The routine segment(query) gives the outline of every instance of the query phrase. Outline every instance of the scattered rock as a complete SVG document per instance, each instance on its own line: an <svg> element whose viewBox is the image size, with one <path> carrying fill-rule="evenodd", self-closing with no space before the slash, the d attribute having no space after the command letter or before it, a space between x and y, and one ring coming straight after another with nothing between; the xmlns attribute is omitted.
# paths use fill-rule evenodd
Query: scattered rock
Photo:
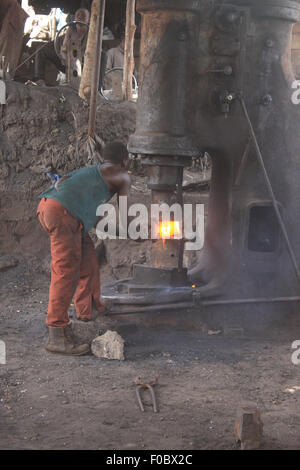
<svg viewBox="0 0 300 470"><path fill-rule="evenodd" d="M124 340L117 332L113 331L108 331L103 335L99 336L92 341L91 349L93 354L97 357L102 358L121 360L125 360L124 353Z"/></svg>
<svg viewBox="0 0 300 470"><path fill-rule="evenodd" d="M171 357L171 354L168 352L164 352L161 354L165 357Z"/></svg>
<svg viewBox="0 0 300 470"><path fill-rule="evenodd" d="M291 387L284 390L285 393L289 393L293 394L297 391L300 391L300 386L296 386L298 385Z"/></svg>
<svg viewBox="0 0 300 470"><path fill-rule="evenodd" d="M240 445L242 450L252 450L257 449L260 447L262 440L263 428L263 424L261 420L260 413L256 405L251 403L243 406L238 410L237 416L235 424L235 436L236 442Z"/></svg>
<svg viewBox="0 0 300 470"><path fill-rule="evenodd" d="M220 335L222 332L222 330L208 330L207 334L211 336L216 335Z"/></svg>
<svg viewBox="0 0 300 470"><path fill-rule="evenodd" d="M3 271L5 271L18 265L18 260L12 256L8 255L3 255L1 256L0 257L0 272Z"/></svg>

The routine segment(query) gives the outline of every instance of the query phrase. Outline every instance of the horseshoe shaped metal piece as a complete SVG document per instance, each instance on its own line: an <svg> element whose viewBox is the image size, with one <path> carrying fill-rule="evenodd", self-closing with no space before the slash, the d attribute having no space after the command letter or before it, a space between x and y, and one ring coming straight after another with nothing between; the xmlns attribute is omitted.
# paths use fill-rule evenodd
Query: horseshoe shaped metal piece
<svg viewBox="0 0 300 470"><path fill-rule="evenodd" d="M155 394L153 387L157 382L157 378L152 381L148 383L142 383L139 378L135 381L136 385L136 394L139 405L142 412L146 411L145 410L141 397L140 393L141 389L148 389L151 395L153 408L154 413L158 412L156 399Z"/></svg>

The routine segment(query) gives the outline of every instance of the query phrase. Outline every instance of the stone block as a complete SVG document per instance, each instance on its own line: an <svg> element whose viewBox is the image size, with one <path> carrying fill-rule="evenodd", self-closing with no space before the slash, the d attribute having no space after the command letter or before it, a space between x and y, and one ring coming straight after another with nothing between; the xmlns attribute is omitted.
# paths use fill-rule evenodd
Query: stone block
<svg viewBox="0 0 300 470"><path fill-rule="evenodd" d="M96 337L92 342L91 348L92 352L96 357L103 358L119 360L125 360L124 351L124 340L117 332L109 330L103 335Z"/></svg>
<svg viewBox="0 0 300 470"><path fill-rule="evenodd" d="M235 423L235 436L236 442L240 445L242 450L252 450L257 449L260 447L262 440L263 428L263 424L261 420L260 413L256 405L251 403L243 405L238 411L237 416Z"/></svg>

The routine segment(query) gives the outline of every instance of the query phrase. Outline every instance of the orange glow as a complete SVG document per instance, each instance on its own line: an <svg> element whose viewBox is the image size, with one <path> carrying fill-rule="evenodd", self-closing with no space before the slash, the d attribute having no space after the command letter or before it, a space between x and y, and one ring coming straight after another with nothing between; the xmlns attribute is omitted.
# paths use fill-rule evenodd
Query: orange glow
<svg viewBox="0 0 300 470"><path fill-rule="evenodd" d="M167 239L173 238L177 236L181 235L181 231L180 222L178 221L162 221L164 222L160 222L158 230L159 238L164 240Z"/></svg>

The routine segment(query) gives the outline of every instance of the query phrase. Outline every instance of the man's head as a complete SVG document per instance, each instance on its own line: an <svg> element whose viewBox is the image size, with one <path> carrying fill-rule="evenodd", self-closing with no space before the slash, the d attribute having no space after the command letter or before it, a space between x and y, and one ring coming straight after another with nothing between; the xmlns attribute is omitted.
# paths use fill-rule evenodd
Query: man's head
<svg viewBox="0 0 300 470"><path fill-rule="evenodd" d="M120 46L123 51L125 47L125 27L126 29L125 23L123 20L118 26L116 32L117 36L120 40Z"/></svg>
<svg viewBox="0 0 300 470"><path fill-rule="evenodd" d="M112 163L116 165L120 165L125 168L128 160L128 151L126 147L122 142L118 141L114 141L114 142L108 144L104 147L103 154L104 160L108 162Z"/></svg>
<svg viewBox="0 0 300 470"><path fill-rule="evenodd" d="M120 46L123 51L124 51L125 47L125 34L123 38L122 36L121 39Z"/></svg>
<svg viewBox="0 0 300 470"><path fill-rule="evenodd" d="M89 23L90 15L88 10L83 8L79 8L75 13L75 21L77 21L88 24ZM85 25L83 25L77 24L76 27L77 31L82 34L86 32L87 28Z"/></svg>

